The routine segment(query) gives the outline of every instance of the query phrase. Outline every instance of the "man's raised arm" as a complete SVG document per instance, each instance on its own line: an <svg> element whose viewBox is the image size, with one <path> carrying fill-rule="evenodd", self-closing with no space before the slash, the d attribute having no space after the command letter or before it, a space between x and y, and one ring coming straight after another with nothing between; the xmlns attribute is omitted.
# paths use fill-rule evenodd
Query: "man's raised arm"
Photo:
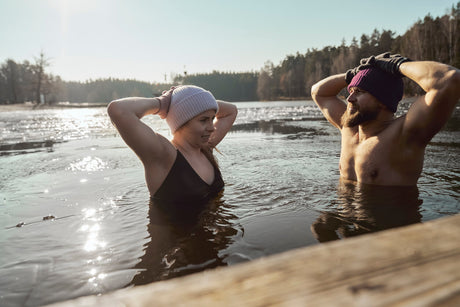
<svg viewBox="0 0 460 307"><path fill-rule="evenodd" d="M345 74L338 74L326 78L320 81L313 85L311 91L311 95L313 99L320 109L323 114L327 120L337 128L342 130L341 118L343 114L346 110L346 104L342 100L337 97L341 90L347 86L345 79Z"/></svg>
<svg viewBox="0 0 460 307"><path fill-rule="evenodd" d="M429 61L415 61L411 62L404 62L399 66L400 73L417 83L426 93L426 94L416 99L408 111L405 120L403 128L402 135L406 137L406 142L414 142L421 146L425 146L431 139L447 122L460 98L460 70L454 67L441 63Z"/></svg>

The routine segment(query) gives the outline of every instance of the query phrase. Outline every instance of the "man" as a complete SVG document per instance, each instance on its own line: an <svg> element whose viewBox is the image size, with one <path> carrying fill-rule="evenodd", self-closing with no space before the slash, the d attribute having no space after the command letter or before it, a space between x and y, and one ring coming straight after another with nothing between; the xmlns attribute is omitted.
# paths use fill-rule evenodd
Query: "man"
<svg viewBox="0 0 460 307"><path fill-rule="evenodd" d="M434 135L442 128L451 115L460 97L460 71L456 68L441 63L429 61L411 61L403 56L386 54L361 60L361 65L342 74L334 75L320 81L312 87L312 97L327 120L341 131L341 152L339 165L341 178L367 184L402 186L416 185L422 171L425 148ZM415 100L405 115L395 118L394 114L403 93L402 76L407 77L418 84L426 93ZM347 84L349 93L346 104L336 96Z"/></svg>

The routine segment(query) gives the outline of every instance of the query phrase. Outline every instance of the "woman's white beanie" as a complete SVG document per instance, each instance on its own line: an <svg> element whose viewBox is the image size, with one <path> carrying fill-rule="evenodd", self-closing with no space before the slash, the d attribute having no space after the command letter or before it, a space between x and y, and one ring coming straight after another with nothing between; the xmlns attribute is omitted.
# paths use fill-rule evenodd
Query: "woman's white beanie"
<svg viewBox="0 0 460 307"><path fill-rule="evenodd" d="M205 111L213 109L217 112L218 108L217 102L212 93L199 87L191 85L184 86L181 86L174 89L172 95L168 113L165 119L170 128L173 133L179 128L194 117Z"/></svg>

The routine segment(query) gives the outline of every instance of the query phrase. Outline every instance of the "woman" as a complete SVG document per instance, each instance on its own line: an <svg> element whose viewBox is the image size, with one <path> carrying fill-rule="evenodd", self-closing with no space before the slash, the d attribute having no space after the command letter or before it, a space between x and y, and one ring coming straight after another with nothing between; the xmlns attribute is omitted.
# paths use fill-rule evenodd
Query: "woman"
<svg viewBox="0 0 460 307"><path fill-rule="evenodd" d="M216 100L210 92L195 86L178 86L164 92L160 97L152 98L131 97L112 101L108 107L108 114L125 142L137 154L144 166L146 181L153 202L186 204L205 201L218 194L222 189L224 185L219 169L212 153L213 149L225 136L231 127L237 115L237 108L232 104ZM156 114L165 119L171 130L174 138L170 141L154 131L140 120L148 114Z"/></svg>

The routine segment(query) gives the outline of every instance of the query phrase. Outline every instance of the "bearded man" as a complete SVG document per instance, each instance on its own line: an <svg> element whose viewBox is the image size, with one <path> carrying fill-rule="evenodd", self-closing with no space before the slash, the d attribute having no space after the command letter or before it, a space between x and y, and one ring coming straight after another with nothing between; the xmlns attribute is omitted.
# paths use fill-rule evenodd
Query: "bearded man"
<svg viewBox="0 0 460 307"><path fill-rule="evenodd" d="M313 85L311 92L312 97L328 121L341 131L341 152L339 164L341 179L354 181L360 183L393 186L415 186L422 172L425 149L430 140L437 134L448 120L460 98L460 72L457 68L437 62L429 61L412 61L402 56L387 53L362 59L360 65L344 73L328 77ZM418 84L427 93L416 98L406 113L399 117L394 117L398 104L403 95L403 84L402 77L406 77ZM345 86L350 91L346 103L337 96Z"/></svg>

